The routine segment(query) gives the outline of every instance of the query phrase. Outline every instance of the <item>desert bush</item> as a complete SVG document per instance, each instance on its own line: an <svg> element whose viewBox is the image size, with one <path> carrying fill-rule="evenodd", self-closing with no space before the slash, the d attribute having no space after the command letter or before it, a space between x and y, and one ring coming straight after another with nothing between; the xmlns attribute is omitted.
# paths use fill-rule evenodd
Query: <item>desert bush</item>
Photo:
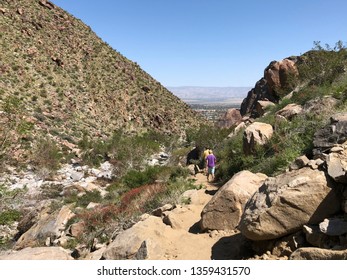
<svg viewBox="0 0 347 280"><path fill-rule="evenodd" d="M204 147L208 147L214 149L219 146L220 143L230 134L231 130L232 129L222 129L214 126L208 125L201 125L198 129L192 128L194 129L188 129L186 132L186 138L188 143L193 145L198 148L203 149Z"/></svg>
<svg viewBox="0 0 347 280"><path fill-rule="evenodd" d="M304 54L300 59L297 65L299 70L300 79L304 81L308 81L311 85L315 85L320 86L326 84L331 84L344 70L346 64L347 54L347 50L341 41L337 42L334 48L332 48L328 45L322 47L319 41L315 41L313 50L312 50Z"/></svg>
<svg viewBox="0 0 347 280"><path fill-rule="evenodd" d="M151 201L152 201L163 192L165 191L165 184L148 184L131 190L125 193L122 197L120 201L120 210L123 216L131 217L144 213L148 208L144 207Z"/></svg>
<svg viewBox="0 0 347 280"><path fill-rule="evenodd" d="M156 208L164 204L169 203L175 204L185 202L180 200L181 194L186 190L196 188L193 181L184 179L187 175L186 171L179 168L163 167L149 167L142 171L130 171L123 177L107 187L109 193L107 197L100 201L100 205L93 209L82 209L68 224L70 225L76 222L83 222L85 229L83 235L77 238L77 242L91 247L96 238L100 242L105 242L111 240L117 233L130 226L139 219L140 215L144 213L149 213ZM69 198L64 202L74 202L78 205L83 206L91 201L95 202L95 196L91 194L88 196L83 196L79 198L75 196ZM155 182L156 178L166 178L162 182L158 183ZM77 243L74 240L73 244Z"/></svg>
<svg viewBox="0 0 347 280"><path fill-rule="evenodd" d="M76 221L80 220L81 222L82 220L85 225L87 230L92 231L102 228L112 219L116 218L116 217L119 212L119 208L115 205L109 204L107 205L102 205L98 207L91 209L86 209L77 214L75 218L73 219Z"/></svg>
<svg viewBox="0 0 347 280"><path fill-rule="evenodd" d="M36 141L32 154L31 160L34 167L38 173L43 176L49 176L59 168L62 157L63 156L59 148L55 142L48 138L41 138Z"/></svg>
<svg viewBox="0 0 347 280"><path fill-rule="evenodd" d="M22 215L20 211L14 209L11 209L3 211L0 214L0 225L9 225L16 221L19 221Z"/></svg>
<svg viewBox="0 0 347 280"><path fill-rule="evenodd" d="M143 171L129 170L122 178L122 184L123 184L128 188L132 189L146 184L150 184L154 183L157 179L161 169L160 167L148 167Z"/></svg>
<svg viewBox="0 0 347 280"><path fill-rule="evenodd" d="M96 203L100 203L104 200L103 199L99 191L98 190L94 190L92 191L87 191L84 195L80 196L76 193L72 193L72 194L66 197L64 203L66 204L75 203L75 206L78 207L83 207L83 208L87 207L90 202Z"/></svg>
<svg viewBox="0 0 347 280"><path fill-rule="evenodd" d="M95 141L91 139L85 134L80 142L78 143L80 148L84 151L83 156L84 161L88 164L94 165L94 166L99 164L106 158L112 158L110 159L123 164L119 168L120 176L130 169L140 169L143 165L144 157L158 151L160 146L159 141L159 136L152 133L147 133L140 135L126 135L123 131L119 130L114 133L110 138L104 141L99 140Z"/></svg>

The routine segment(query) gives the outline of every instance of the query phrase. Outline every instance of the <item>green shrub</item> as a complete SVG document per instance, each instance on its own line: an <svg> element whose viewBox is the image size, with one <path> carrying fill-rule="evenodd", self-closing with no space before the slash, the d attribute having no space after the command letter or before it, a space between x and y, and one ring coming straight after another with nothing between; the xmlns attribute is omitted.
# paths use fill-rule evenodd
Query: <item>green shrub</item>
<svg viewBox="0 0 347 280"><path fill-rule="evenodd" d="M160 173L162 168L158 167L148 167L143 171L129 170L122 178L122 183L127 187L131 189L134 188L147 184L151 184L155 182L158 178L159 173Z"/></svg>
<svg viewBox="0 0 347 280"><path fill-rule="evenodd" d="M305 154L309 156L312 150L313 146L312 142L314 133L317 129L323 125L323 121L320 118L307 115L294 118L291 122L284 122L277 124L273 135L269 142L263 146L258 146L254 154L246 156L243 153L243 149L242 132L231 139L224 145L222 149L218 150L217 157L219 160L219 164L216 170L216 177L223 182L227 181L236 173L243 170L249 170L253 172L259 172L264 173L269 176L273 176L286 169L289 163L299 156ZM268 119L273 119L268 117Z"/></svg>
<svg viewBox="0 0 347 280"><path fill-rule="evenodd" d="M0 225L9 225L13 223L14 222L19 220L21 216L21 212L20 212L16 210L12 209L13 210L6 210L1 212L0 215Z"/></svg>
<svg viewBox="0 0 347 280"><path fill-rule="evenodd" d="M77 193L74 193L69 196L65 198L65 204L75 203L76 205L76 207L83 207L83 208L87 207L89 203L93 202L94 203L100 203L104 200L103 199L99 191L97 190L92 190L94 191L89 191L84 194L85 195L79 196L78 197Z"/></svg>
<svg viewBox="0 0 347 280"><path fill-rule="evenodd" d="M35 168L39 171L41 170L45 170L49 173L51 173L55 171L59 168L61 159L62 159L62 154L60 150L53 140L52 140L48 138L42 138L37 140L36 145L33 150L32 159L32 163Z"/></svg>
<svg viewBox="0 0 347 280"><path fill-rule="evenodd" d="M179 167L181 166L176 166L171 168L171 173L169 178L171 181L175 181L179 178L181 178L186 179L189 175L189 170L187 168Z"/></svg>
<svg viewBox="0 0 347 280"><path fill-rule="evenodd" d="M107 157L109 157L116 162L121 163L121 165L117 166L121 174L129 169L138 169L143 165L143 161L145 157L158 151L159 151L159 141L155 138L160 136L149 133L141 135L126 135L121 130L115 132L110 138L104 141L99 140L95 141L91 139L85 134L80 142L78 143L80 148L84 151L83 156L84 161L87 163L95 166L99 164Z"/></svg>
<svg viewBox="0 0 347 280"><path fill-rule="evenodd" d="M197 129L187 129L186 134L187 142L201 149L205 148L203 147L208 147L214 149L219 146L222 141L230 134L231 130L232 129L223 129L216 127L208 125L202 125Z"/></svg>
<svg viewBox="0 0 347 280"><path fill-rule="evenodd" d="M304 54L300 59L297 65L299 70L300 79L304 81L308 81L311 85L315 85L319 86L323 85L330 84L342 73L344 72L344 68L346 63L347 55L347 51L345 46L339 40L333 49L329 46L322 47L319 42L314 42L314 49Z"/></svg>

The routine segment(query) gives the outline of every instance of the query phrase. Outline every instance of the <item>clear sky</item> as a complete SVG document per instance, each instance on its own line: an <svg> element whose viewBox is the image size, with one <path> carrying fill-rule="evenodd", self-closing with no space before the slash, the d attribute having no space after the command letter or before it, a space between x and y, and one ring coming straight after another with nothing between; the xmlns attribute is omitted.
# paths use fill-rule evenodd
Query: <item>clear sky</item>
<svg viewBox="0 0 347 280"><path fill-rule="evenodd" d="M313 48L313 41L321 41L322 45L327 44L334 46L337 41L347 42L347 0L341 0L213 0L65 0L50 0L55 4L64 9L90 26L95 33L114 48L129 59L136 62L147 72L165 86L253 86L263 75L264 68L273 60L279 60L292 55L299 55Z"/></svg>

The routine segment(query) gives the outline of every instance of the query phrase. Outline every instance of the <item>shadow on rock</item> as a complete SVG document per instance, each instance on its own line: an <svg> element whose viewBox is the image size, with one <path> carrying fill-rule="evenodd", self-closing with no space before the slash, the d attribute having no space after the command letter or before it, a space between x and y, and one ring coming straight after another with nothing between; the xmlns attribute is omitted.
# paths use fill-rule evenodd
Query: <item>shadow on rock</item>
<svg viewBox="0 0 347 280"><path fill-rule="evenodd" d="M209 195L214 196L217 192L219 190L205 190L205 193Z"/></svg>
<svg viewBox="0 0 347 280"><path fill-rule="evenodd" d="M189 228L188 232L193 234L197 234L201 233L200 221L198 221Z"/></svg>
<svg viewBox="0 0 347 280"><path fill-rule="evenodd" d="M227 237L222 237L212 248L211 259L216 260L238 260L247 259L253 256L254 254L251 246L251 242L242 235L240 233Z"/></svg>

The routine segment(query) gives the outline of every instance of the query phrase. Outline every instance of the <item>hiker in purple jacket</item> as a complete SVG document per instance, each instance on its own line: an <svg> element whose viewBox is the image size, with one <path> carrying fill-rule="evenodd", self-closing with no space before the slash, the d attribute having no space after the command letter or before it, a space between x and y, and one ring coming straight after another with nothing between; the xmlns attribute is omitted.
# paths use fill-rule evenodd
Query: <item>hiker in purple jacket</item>
<svg viewBox="0 0 347 280"><path fill-rule="evenodd" d="M209 175L211 175L212 179L213 182L214 178L216 162L216 158L213 153L211 149L209 152L209 154L206 158L207 177L207 179L208 183L209 181Z"/></svg>

